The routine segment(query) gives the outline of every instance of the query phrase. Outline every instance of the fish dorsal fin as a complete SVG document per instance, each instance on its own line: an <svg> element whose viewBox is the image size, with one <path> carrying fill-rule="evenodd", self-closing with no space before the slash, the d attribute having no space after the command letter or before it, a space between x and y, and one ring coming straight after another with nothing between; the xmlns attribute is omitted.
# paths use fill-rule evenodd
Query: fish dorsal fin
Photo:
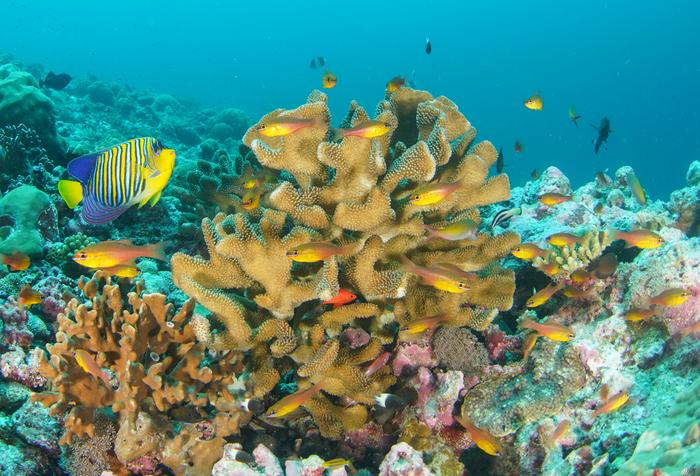
<svg viewBox="0 0 700 476"><path fill-rule="evenodd" d="M126 245L131 246L133 245L133 243L132 239L123 239L119 240L113 240L113 243L118 243L122 245ZM125 262L124 264L126 264Z"/></svg>
<svg viewBox="0 0 700 476"><path fill-rule="evenodd" d="M98 158L102 152L99 152L87 155L76 158L70 161L67 167L68 172L80 182L83 184L87 184L91 176Z"/></svg>

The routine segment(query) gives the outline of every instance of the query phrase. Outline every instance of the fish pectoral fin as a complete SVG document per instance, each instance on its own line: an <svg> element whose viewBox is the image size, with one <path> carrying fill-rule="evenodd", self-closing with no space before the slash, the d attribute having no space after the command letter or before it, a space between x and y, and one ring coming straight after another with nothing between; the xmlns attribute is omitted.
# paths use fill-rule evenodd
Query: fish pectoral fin
<svg viewBox="0 0 700 476"><path fill-rule="evenodd" d="M152 208L158 202L161 197L161 193L163 192L157 192L159 193L155 194L149 199L148 203Z"/></svg>
<svg viewBox="0 0 700 476"><path fill-rule="evenodd" d="M69 208L73 209L83 200L83 194L82 185L80 182L69 180L60 180L57 186L59 193Z"/></svg>

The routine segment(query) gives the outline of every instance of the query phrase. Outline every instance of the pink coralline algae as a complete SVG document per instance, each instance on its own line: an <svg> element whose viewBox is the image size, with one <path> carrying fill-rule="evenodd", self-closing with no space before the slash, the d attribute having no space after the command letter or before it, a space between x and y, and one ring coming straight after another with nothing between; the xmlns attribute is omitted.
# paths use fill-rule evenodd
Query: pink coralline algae
<svg viewBox="0 0 700 476"><path fill-rule="evenodd" d="M379 469L379 476L430 476L433 474L429 468L424 462L421 453L406 443L400 443L393 446L390 451L386 456Z"/></svg>
<svg viewBox="0 0 700 476"><path fill-rule="evenodd" d="M488 351L489 357L493 362L500 362L505 361L506 356L506 352L512 352L520 349L523 340L518 336L512 335L508 335L493 324L485 331L486 347Z"/></svg>
<svg viewBox="0 0 700 476"><path fill-rule="evenodd" d="M0 305L0 320L4 324L4 328L2 332L2 339L1 343L6 347L19 346L24 347L28 347L31 343L34 336L27 327L28 315L26 311L18 307L15 299L10 297L5 304Z"/></svg>
<svg viewBox="0 0 700 476"><path fill-rule="evenodd" d="M21 348L15 348L1 355L0 358L0 374L6 379L18 382L30 388L40 388L46 383L46 379L38 373L38 368L39 355L43 351L39 348L35 348L27 353Z"/></svg>
<svg viewBox="0 0 700 476"><path fill-rule="evenodd" d="M418 367L435 367L437 363L432 355L431 346L427 337L420 340L412 342L404 342L399 345L392 363L392 368L394 375L400 376L405 369L414 369Z"/></svg>
<svg viewBox="0 0 700 476"><path fill-rule="evenodd" d="M225 445L223 457L214 465L211 476L284 476L285 474L277 458L266 446L259 444L253 451L252 455L255 461L254 467L237 460L236 455L243 447L238 443L234 443Z"/></svg>
<svg viewBox="0 0 700 476"><path fill-rule="evenodd" d="M460 396L460 392L464 387L463 374L459 371L437 372L436 383L434 390L419 410L418 414L422 421L431 428L439 428L452 425L454 422L452 415L454 411L455 404ZM428 369L421 368L421 371L425 370L429 373Z"/></svg>

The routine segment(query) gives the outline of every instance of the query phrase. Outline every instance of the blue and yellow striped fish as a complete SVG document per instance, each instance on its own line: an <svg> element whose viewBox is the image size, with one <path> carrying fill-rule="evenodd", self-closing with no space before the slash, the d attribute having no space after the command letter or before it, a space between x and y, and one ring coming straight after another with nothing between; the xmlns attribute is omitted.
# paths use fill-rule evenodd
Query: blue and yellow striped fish
<svg viewBox="0 0 700 476"><path fill-rule="evenodd" d="M68 207L73 208L83 201L82 217L88 224L102 224L116 219L130 207L139 202L139 208L148 202L152 207L159 199L162 191L171 176L176 155L174 150L167 148L155 138L145 137L130 140L99 152L74 159L68 164L68 172L78 180L61 180L58 185L58 190Z"/></svg>

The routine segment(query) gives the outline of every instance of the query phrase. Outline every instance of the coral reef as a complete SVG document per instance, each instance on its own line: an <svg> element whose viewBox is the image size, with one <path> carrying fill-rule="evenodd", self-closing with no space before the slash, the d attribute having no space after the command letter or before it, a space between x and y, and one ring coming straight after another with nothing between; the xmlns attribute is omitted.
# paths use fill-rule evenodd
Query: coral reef
<svg viewBox="0 0 700 476"><path fill-rule="evenodd" d="M297 376L322 383L322 391L303 404L325 438L336 438L365 424L374 397L396 381L385 370L368 377L361 366L378 356L383 343L392 343L396 321L402 326L429 315L428 310L445 313L448 323L483 330L499 311L511 308L514 286L512 273L491 266L518 242L517 234L505 234L495 239L484 233L472 241L424 240L424 224L444 224L460 219L480 220L476 207L509 198L509 183L504 175L487 178L489 168L496 160L496 149L488 142L473 143L476 132L451 101L418 91L400 90L378 105L376 119L390 125L390 132L374 139L348 136L338 141L328 140L330 115L324 93L312 92L306 104L289 111L277 110L265 116L242 137L261 165L288 173L269 195L269 205L256 213L221 214L201 222L209 259L176 253L171 261L174 282L211 312L211 318L196 318L198 338L214 350L250 350L252 394L260 398L270 392L278 381L285 355L297 363ZM469 277L469 291L455 295L421 285L416 277L397 266L401 255L426 267L449 262ZM295 262L289 255L298 246L325 240L338 240L346 250L315 265ZM434 180L457 185L457 190L439 203L418 207L405 198L410 190ZM308 313L310 301L332 299L342 283L350 283L368 302L351 303L335 310ZM307 127L288 135L270 138L260 133L260 124L289 117L311 120L319 126ZM370 334L364 346L352 348L335 335L346 326L359 326ZM352 127L370 119L365 110L353 102L341 125ZM349 399L357 405L343 408L329 397Z"/></svg>

